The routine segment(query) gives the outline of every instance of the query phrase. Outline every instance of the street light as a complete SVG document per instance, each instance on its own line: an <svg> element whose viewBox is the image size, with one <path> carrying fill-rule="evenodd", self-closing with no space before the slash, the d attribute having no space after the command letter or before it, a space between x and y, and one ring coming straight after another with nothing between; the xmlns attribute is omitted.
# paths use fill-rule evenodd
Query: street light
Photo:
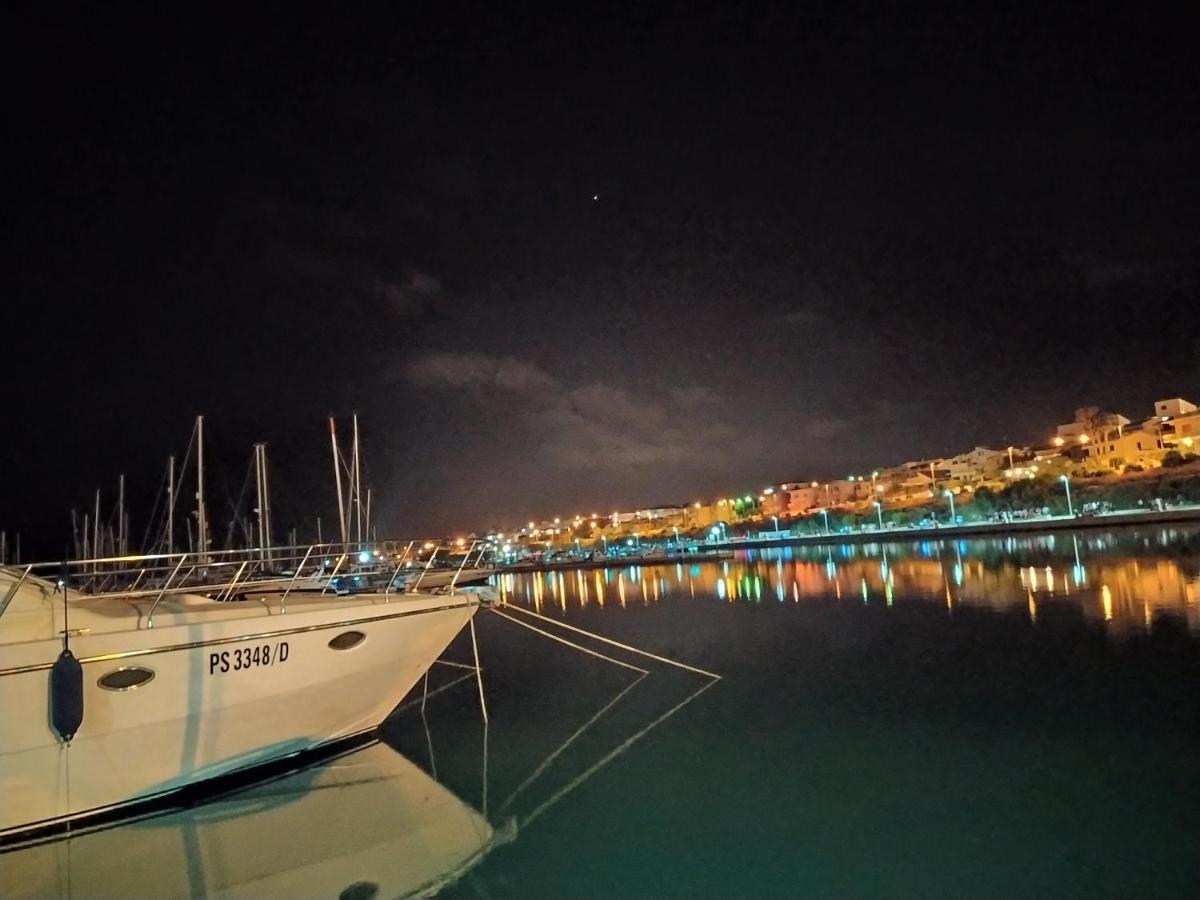
<svg viewBox="0 0 1200 900"><path fill-rule="evenodd" d="M674 525L672 529L675 537L676 548L680 545L679 536L679 528Z"/></svg>
<svg viewBox="0 0 1200 900"><path fill-rule="evenodd" d="M774 531L778 534L779 528L778 516L774 515L770 518L772 518L774 525Z"/></svg>
<svg viewBox="0 0 1200 900"><path fill-rule="evenodd" d="M882 505L880 501L877 500L872 503L876 507L879 529L882 531L884 527L882 517L882 513L881 509Z"/></svg>
<svg viewBox="0 0 1200 900"><path fill-rule="evenodd" d="M819 510L822 514L824 518L825 532L826 536L827 535L831 534L828 512L827 508L823 508Z"/></svg>
<svg viewBox="0 0 1200 900"><path fill-rule="evenodd" d="M947 489L942 493L949 499L951 515L951 525L956 524L956 517L954 497L953 493Z"/></svg>
<svg viewBox="0 0 1200 900"><path fill-rule="evenodd" d="M1073 506L1072 501L1070 487L1070 481L1068 476L1064 474L1060 476L1060 481L1062 481L1065 487L1068 506L1068 513L1070 517L1074 518Z"/></svg>

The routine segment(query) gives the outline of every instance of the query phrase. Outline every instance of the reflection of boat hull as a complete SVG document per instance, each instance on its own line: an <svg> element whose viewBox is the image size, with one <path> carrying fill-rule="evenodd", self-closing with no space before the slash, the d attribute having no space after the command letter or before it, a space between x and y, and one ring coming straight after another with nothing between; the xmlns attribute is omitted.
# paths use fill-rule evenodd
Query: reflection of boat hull
<svg viewBox="0 0 1200 900"><path fill-rule="evenodd" d="M378 743L326 764L165 816L5 853L0 870L0 896L69 896L72 889L87 896L345 896L350 886L363 885L362 896L390 897L432 893L485 854L494 837L488 821L405 758Z"/></svg>
<svg viewBox="0 0 1200 900"><path fill-rule="evenodd" d="M414 594L384 602L381 596L287 598L286 613L277 596L224 604L192 596L164 603L151 629L99 632L73 637L72 649L83 665L83 723L68 748L58 740L48 721L49 667L61 647L57 638L5 644L0 680L0 708L5 714L0 736L0 839L38 829L54 829L69 820L117 808L374 728L381 722L469 620L478 600L469 594L441 595ZM153 678L135 689L107 690L98 681L118 669L135 666L153 672ZM350 631L366 636L351 646L336 650L329 641ZM71 625L89 622L83 610L72 611Z"/></svg>

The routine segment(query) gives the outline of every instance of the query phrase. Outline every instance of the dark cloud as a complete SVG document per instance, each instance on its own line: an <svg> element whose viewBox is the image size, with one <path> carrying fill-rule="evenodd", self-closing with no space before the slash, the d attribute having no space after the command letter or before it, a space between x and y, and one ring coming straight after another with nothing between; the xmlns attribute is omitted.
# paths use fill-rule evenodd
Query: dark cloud
<svg viewBox="0 0 1200 900"><path fill-rule="evenodd" d="M715 394L705 387L655 386L642 391L596 382L573 386L522 359L477 353L436 353L419 357L408 365L408 377L416 386L471 389L477 402L491 402L499 392L517 401L512 409L514 418L522 422L534 456L557 468L589 470L622 468L709 465L729 458L738 432L723 419L724 409Z"/></svg>

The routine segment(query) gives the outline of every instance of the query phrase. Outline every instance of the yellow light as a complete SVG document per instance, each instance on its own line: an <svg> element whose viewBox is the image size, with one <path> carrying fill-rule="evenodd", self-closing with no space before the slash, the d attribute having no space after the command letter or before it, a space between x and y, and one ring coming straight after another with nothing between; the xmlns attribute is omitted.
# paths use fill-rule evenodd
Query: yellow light
<svg viewBox="0 0 1200 900"><path fill-rule="evenodd" d="M814 481L812 481L810 487L814 489L818 487L818 482Z"/></svg>
<svg viewBox="0 0 1200 900"><path fill-rule="evenodd" d="M458 538L456 541L456 545L460 547L464 546L465 542L465 538Z"/></svg>
<svg viewBox="0 0 1200 900"><path fill-rule="evenodd" d="M694 504L694 508L699 509L703 506L702 505L700 501L696 501Z"/></svg>
<svg viewBox="0 0 1200 900"><path fill-rule="evenodd" d="M535 523L532 521L530 521L527 526L529 529L533 529L535 527Z"/></svg>
<svg viewBox="0 0 1200 900"><path fill-rule="evenodd" d="M431 550L435 546L433 542L427 542L422 546L426 550Z"/></svg>
<svg viewBox="0 0 1200 900"><path fill-rule="evenodd" d="M1189 437L1185 437L1181 439L1181 443L1186 447L1190 448L1193 446L1194 442L1193 438Z"/></svg>
<svg viewBox="0 0 1200 900"><path fill-rule="evenodd" d="M1084 434L1080 434L1078 438L1080 444L1084 444L1088 443L1090 439L1088 435Z"/></svg>
<svg viewBox="0 0 1200 900"><path fill-rule="evenodd" d="M1064 445L1064 440L1061 436L1053 438L1053 444L1060 447Z"/></svg>
<svg viewBox="0 0 1200 900"><path fill-rule="evenodd" d="M559 517L555 517L553 521L556 525L560 524L560 519Z"/></svg>

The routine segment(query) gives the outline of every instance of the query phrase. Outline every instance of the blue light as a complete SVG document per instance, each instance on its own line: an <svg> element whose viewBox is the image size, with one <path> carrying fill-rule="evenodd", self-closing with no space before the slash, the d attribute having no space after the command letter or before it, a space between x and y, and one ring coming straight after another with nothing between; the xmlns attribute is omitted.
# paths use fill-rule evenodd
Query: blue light
<svg viewBox="0 0 1200 900"><path fill-rule="evenodd" d="M371 559L371 554L367 551L361 551L358 557L360 563L366 563Z"/></svg>

